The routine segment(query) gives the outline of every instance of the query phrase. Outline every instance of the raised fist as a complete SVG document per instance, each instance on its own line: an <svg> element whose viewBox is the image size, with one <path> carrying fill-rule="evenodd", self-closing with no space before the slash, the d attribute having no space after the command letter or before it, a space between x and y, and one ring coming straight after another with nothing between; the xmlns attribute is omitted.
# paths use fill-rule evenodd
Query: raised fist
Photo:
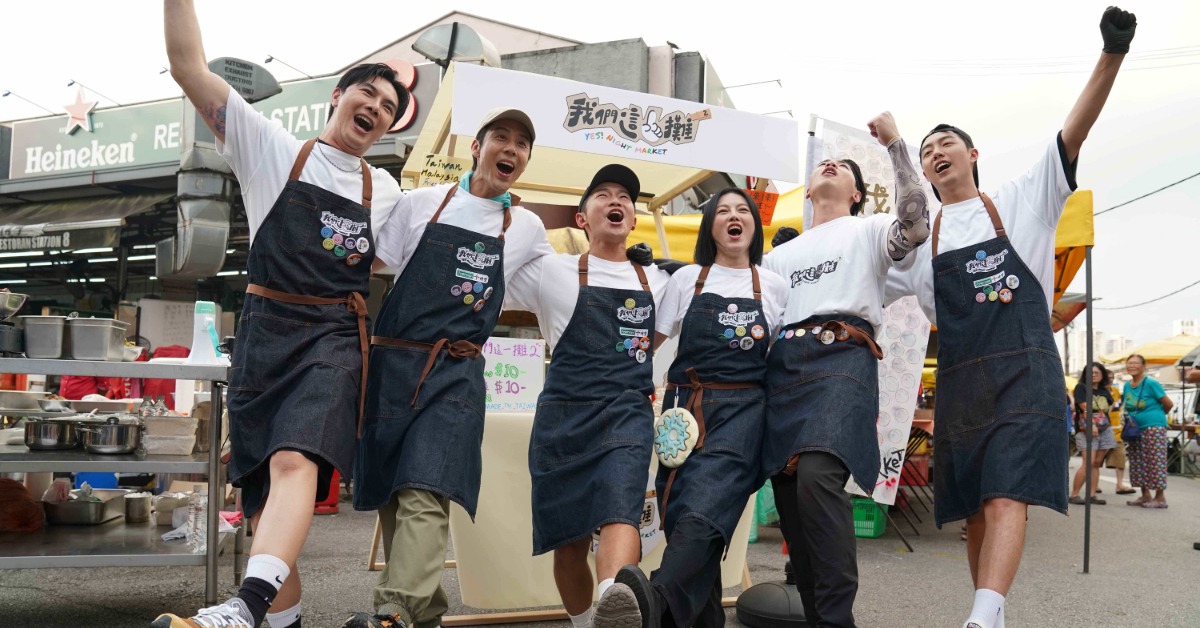
<svg viewBox="0 0 1200 628"><path fill-rule="evenodd" d="M634 262L642 266L647 266L653 263L653 252L649 245L645 243L639 243L627 248L626 252L629 259Z"/></svg>
<svg viewBox="0 0 1200 628"><path fill-rule="evenodd" d="M1104 11L1100 24L1100 28L1104 42L1103 52L1117 54L1127 54L1136 29L1136 15L1111 5Z"/></svg>
<svg viewBox="0 0 1200 628"><path fill-rule="evenodd" d="M899 136L898 130L894 119L891 113L885 111L869 121L867 125L871 135L877 139L882 146L888 146L893 140Z"/></svg>

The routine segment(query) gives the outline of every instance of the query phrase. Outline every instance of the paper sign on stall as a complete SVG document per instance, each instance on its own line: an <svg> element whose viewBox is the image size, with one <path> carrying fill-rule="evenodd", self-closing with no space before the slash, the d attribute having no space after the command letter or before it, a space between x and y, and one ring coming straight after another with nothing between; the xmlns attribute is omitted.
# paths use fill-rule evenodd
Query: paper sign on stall
<svg viewBox="0 0 1200 628"><path fill-rule="evenodd" d="M751 189L747 189L746 191L755 202L758 208L763 226L770 226L777 202L780 195L777 193L766 191L762 191Z"/></svg>
<svg viewBox="0 0 1200 628"><path fill-rule="evenodd" d="M456 183L460 181L461 177L471 169L472 163L471 159L435 154L427 154L421 169L417 187L430 187L446 183Z"/></svg>
<svg viewBox="0 0 1200 628"><path fill-rule="evenodd" d="M486 362L485 370L486 412L533 412L536 408L538 396L544 387L546 350L544 340L493 337L484 343L482 352Z"/></svg>

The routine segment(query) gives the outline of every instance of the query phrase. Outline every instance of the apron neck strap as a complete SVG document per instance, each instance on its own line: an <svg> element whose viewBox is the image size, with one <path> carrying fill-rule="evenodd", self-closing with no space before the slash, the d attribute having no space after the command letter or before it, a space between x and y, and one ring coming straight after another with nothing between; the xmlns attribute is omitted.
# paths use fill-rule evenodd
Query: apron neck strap
<svg viewBox="0 0 1200 628"><path fill-rule="evenodd" d="M295 161L289 174L289 181L298 181L306 162L318 140L314 138L306 141L303 145ZM362 199L361 203L365 208L370 209L373 192L372 181L367 162L360 156L360 169L362 173L363 184Z"/></svg>
<svg viewBox="0 0 1200 628"><path fill-rule="evenodd" d="M755 265L751 263L750 268L752 278L753 298L757 301L761 302L761 289L759 277ZM695 284L694 296L699 296L702 292L703 287L712 266L703 266Z"/></svg>
<svg viewBox="0 0 1200 628"><path fill-rule="evenodd" d="M580 255L578 266L579 283L580 287L589 285L587 277L588 271L588 252ZM639 279L641 286L644 291L651 292L648 281L642 266L630 260L630 263L633 267Z"/></svg>
<svg viewBox="0 0 1200 628"><path fill-rule="evenodd" d="M1006 231L998 214L998 212L993 202L985 193L979 192L979 196L984 205L986 211L992 224L997 237L1006 237ZM938 241L939 237L941 220L943 211L939 211L934 223L931 240L932 252L932 256L937 256L938 252Z"/></svg>
<svg viewBox="0 0 1200 628"><path fill-rule="evenodd" d="M443 210L459 188L458 184L452 184L446 195L433 216L432 216L428 224L436 224ZM504 240L505 233L511 224L511 212L509 207L504 207L504 217L502 225L502 229L498 237L500 240Z"/></svg>

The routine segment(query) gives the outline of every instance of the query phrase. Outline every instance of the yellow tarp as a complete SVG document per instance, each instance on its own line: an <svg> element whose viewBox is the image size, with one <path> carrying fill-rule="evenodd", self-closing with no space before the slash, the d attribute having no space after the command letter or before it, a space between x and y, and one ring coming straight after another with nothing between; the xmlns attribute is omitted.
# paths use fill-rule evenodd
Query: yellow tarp
<svg viewBox="0 0 1200 628"><path fill-rule="evenodd" d="M1200 336L1194 336L1186 334L1181 334L1176 336L1139 345L1127 351L1110 354L1100 357L1100 361L1110 364L1124 362L1130 355L1137 354L1142 355L1145 359L1147 364L1167 365L1174 364L1198 346L1200 346Z"/></svg>

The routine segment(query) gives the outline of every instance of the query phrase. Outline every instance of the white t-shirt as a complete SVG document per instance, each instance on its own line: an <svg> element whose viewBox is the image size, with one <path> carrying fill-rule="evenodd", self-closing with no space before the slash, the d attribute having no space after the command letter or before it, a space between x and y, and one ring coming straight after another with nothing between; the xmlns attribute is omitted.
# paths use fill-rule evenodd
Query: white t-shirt
<svg viewBox="0 0 1200 628"><path fill-rule="evenodd" d="M425 228L443 201L450 186L459 184L445 184L409 191L397 204L390 220L382 226L381 231L387 241L398 245L378 254L381 260L401 274L421 241ZM505 234L503 262L506 282L511 282L517 270L532 259L554 253L547 239L544 225L539 217L523 207L510 207L511 223ZM477 197L460 188L456 192L438 218L438 223L451 225L494 237L500 234L503 223L503 205L498 201Z"/></svg>
<svg viewBox="0 0 1200 628"><path fill-rule="evenodd" d="M505 309L529 311L537 315L541 332L552 351L573 316L579 292L578 267L579 254L558 254L539 257L527 263L506 286ZM615 262L588 256L588 285L596 287L641 290L641 285L635 270L629 261ZM656 321L671 276L652 264L644 268L656 308Z"/></svg>
<svg viewBox="0 0 1200 628"><path fill-rule="evenodd" d="M995 205L1014 249L1040 283L1046 298L1049 313L1053 306L1054 258L1056 229L1068 198L1075 189L1074 180L1068 178L1056 138L1048 144L1042 158L1028 171L1019 177L1002 185L996 192L988 195ZM979 197L941 207L942 219L938 241L939 254L967 247L994 238L996 234L982 201ZM887 302L908 294L915 295L928 318L936 325L933 277L931 238L914 252L915 259L911 270L892 272L897 275L889 280ZM937 215L936 211L931 217L931 230Z"/></svg>
<svg viewBox="0 0 1200 628"><path fill-rule="evenodd" d="M230 165L239 182L249 225L251 242L285 186L292 167L304 142L297 139L285 130L279 121L268 119L245 102L236 90L230 89L227 103L225 141L217 141L216 150ZM359 158L319 142L310 153L299 179L357 202L361 202L363 189ZM371 222L377 255L383 256L396 245L381 233L381 227L393 212L393 208L402 194L396 181L387 171L370 167L372 182Z"/></svg>
<svg viewBox="0 0 1200 628"><path fill-rule="evenodd" d="M683 322L694 296L696 282L702 269L700 265L692 264L677 270L672 277L657 312L656 331L672 338L680 333ZM713 264L702 289L702 293L712 293L727 298L753 298L752 276L749 268L735 269ZM787 281L775 273L760 266L758 270L764 316L771 330L778 331L781 327L789 290Z"/></svg>
<svg viewBox="0 0 1200 628"><path fill-rule="evenodd" d="M815 315L852 315L864 319L877 329L882 324L884 291L888 271L894 264L887 251L888 234L895 218L888 214L878 214L865 217L845 216L806 230L801 235L773 250L764 257L763 266L783 277L788 282L789 290L784 324L797 323ZM905 259L895 264L907 267L914 256L910 253Z"/></svg>

